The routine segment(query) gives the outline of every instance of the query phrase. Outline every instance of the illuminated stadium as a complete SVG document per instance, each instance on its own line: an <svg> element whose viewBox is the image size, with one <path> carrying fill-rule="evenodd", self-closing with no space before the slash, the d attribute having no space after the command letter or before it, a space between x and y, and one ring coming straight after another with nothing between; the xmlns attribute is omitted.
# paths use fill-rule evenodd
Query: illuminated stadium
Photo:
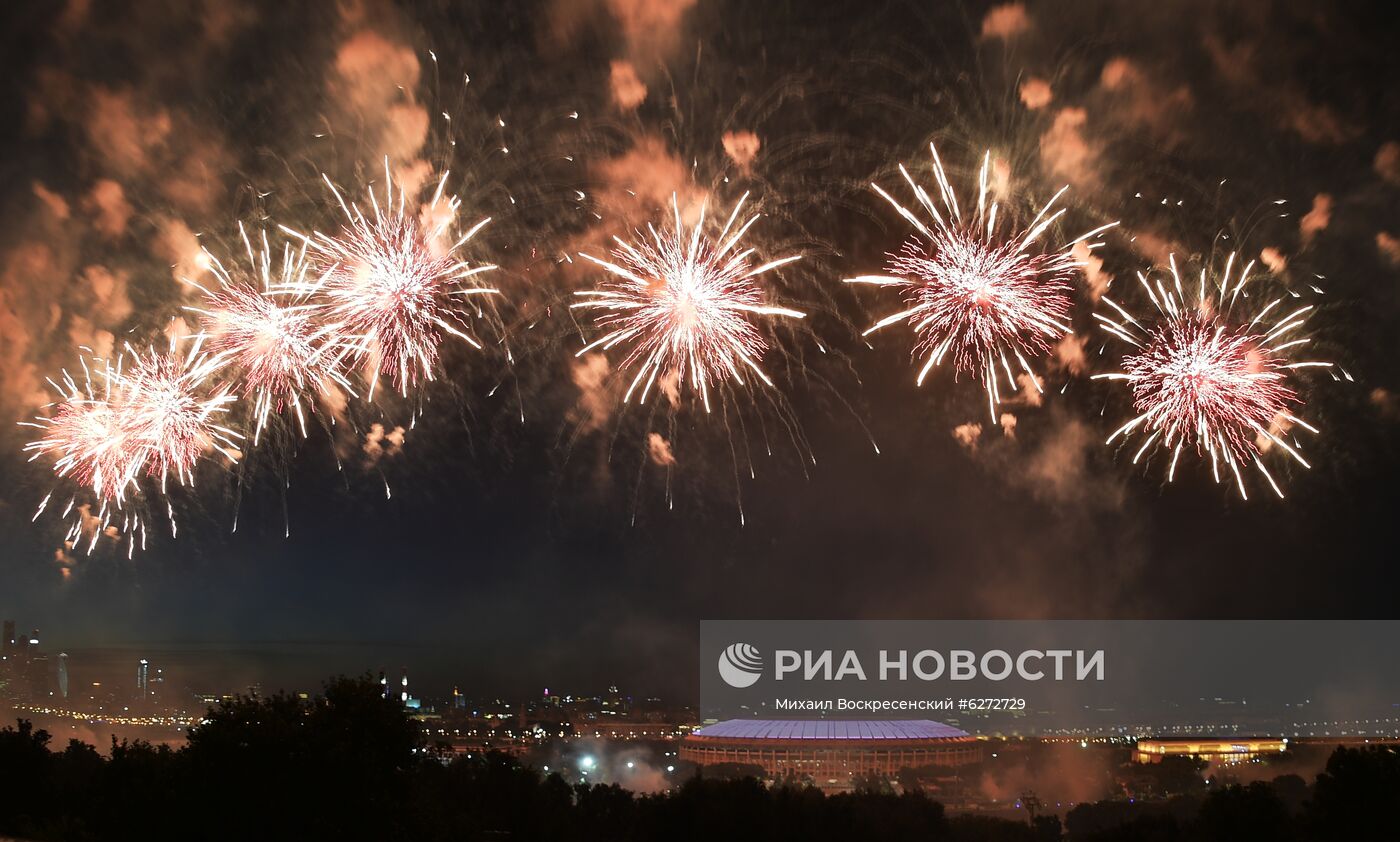
<svg viewBox="0 0 1400 842"><path fill-rule="evenodd" d="M846 787L854 777L872 775L892 777L901 770L932 766L958 767L982 761L982 746L977 739L957 728L931 720L727 720L695 730L682 741L680 757L703 767L724 764L737 764L762 767L771 779L796 777L826 787Z"/></svg>

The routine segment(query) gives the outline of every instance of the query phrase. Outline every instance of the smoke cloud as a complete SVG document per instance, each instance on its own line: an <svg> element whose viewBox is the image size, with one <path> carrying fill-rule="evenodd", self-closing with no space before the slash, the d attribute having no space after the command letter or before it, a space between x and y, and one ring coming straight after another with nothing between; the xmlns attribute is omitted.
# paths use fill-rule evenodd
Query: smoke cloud
<svg viewBox="0 0 1400 842"><path fill-rule="evenodd" d="M982 21L981 34L984 39L990 38L1008 40L1029 31L1030 20L1024 5L1020 3L1010 3L992 7Z"/></svg>

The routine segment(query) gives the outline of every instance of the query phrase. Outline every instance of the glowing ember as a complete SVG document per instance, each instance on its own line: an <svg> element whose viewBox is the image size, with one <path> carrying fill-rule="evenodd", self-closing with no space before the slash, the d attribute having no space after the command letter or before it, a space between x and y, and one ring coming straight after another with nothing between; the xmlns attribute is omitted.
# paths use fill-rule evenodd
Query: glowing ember
<svg viewBox="0 0 1400 842"><path fill-rule="evenodd" d="M1067 187L1057 192L1024 230L1007 224L1005 234L998 229L999 203L988 201L990 152L983 159L976 210L961 208L934 146L930 145L942 209L900 164L900 171L933 222L928 224L877 185L871 185L917 230L887 264L888 275L855 277L846 282L899 288L907 308L876 322L865 335L906 320L916 334L912 355L925 360L916 381L920 386L933 368L951 358L956 373L969 372L983 382L993 420L1000 397L999 370L1013 392L1018 386L1014 369L1024 372L1035 389L1041 388L1028 360L1045 354L1056 341L1071 332L1069 322L1072 282L1082 265L1070 252L1074 245L1091 239L1118 223L1109 223L1083 235L1052 252L1035 248L1040 238L1065 211L1054 206Z"/></svg>
<svg viewBox="0 0 1400 842"><path fill-rule="evenodd" d="M660 376L676 376L678 388L697 388L708 412L711 386L731 379L742 386L745 368L771 387L774 383L758 366L769 345L752 316L805 317L802 312L768 305L756 277L801 258L795 255L753 266L754 248L740 248L741 239L758 218L757 214L735 229L734 225L749 194L744 194L717 235L707 233L706 207L702 207L696 225L687 233L673 194L674 225L659 231L649 224L646 237L638 231L635 244L616 237L612 263L586 254L581 255L616 276L596 290L576 293L586 298L572 307L602 311L595 321L606 332L578 352L578 356L595 349L631 346L621 366L637 370L623 400L629 400L640 385L642 403Z"/></svg>
<svg viewBox="0 0 1400 842"><path fill-rule="evenodd" d="M386 158L384 204L370 191L372 215L366 216L356 205L346 203L335 186L325 179L349 221L338 236L293 234L303 238L328 265L321 289L327 301L327 332L340 347L336 358L370 358L378 372L389 375L395 388L403 395L421 379L432 381L444 332L481 347L467 332L468 326L459 304L462 297L498 293L496 289L470 285L471 278L497 267L490 265L471 266L456 253L491 220L484 218L453 243L444 247L444 235L455 217L461 200L443 195L448 173L443 174L431 201L421 212L406 206L407 196L393 187Z"/></svg>
<svg viewBox="0 0 1400 842"><path fill-rule="evenodd" d="M1303 328L1312 305L1290 310L1281 306L1283 298L1274 299L1247 322L1230 318L1254 264L1247 264L1235 280L1231 276L1235 261L1233 253L1213 290L1203 269L1194 303L1188 300L1174 257L1170 261L1172 285L1137 276L1157 310L1157 318L1141 322L1109 298L1103 299L1121 316L1121 321L1095 314L1104 328L1136 349L1123 358L1123 372L1097 376L1128 382L1137 416L1113 433L1107 442L1139 432L1148 434L1133 459L1135 463L1157 444L1173 452L1167 480L1173 479L1181 451L1190 446L1201 457L1209 456L1217 483L1222 463L1232 471L1242 497L1248 499L1240 466L1253 463L1280 497L1284 495L1261 459L1266 448L1276 446L1308 468L1308 462L1282 437L1287 427L1298 426L1316 434L1317 430L1293 414L1303 402L1289 383L1291 370L1308 367L1329 367L1329 362L1291 361L1290 354L1310 342L1307 338L1292 338ZM1270 324L1269 317L1286 312Z"/></svg>

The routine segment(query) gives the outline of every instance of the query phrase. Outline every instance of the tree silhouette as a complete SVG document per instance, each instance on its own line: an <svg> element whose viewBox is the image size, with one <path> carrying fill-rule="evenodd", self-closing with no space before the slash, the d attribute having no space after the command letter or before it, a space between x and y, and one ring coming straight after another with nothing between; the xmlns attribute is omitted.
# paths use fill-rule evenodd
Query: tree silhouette
<svg viewBox="0 0 1400 842"><path fill-rule="evenodd" d="M1396 840L1394 800L1400 789L1400 761L1392 748L1338 749L1312 788L1296 776L1204 793L1196 763L1163 764L1155 786L1182 785L1191 794L1145 802L1120 799L1076 806L1063 825L1032 792L1021 796L1030 823L974 814L947 816L941 804L912 788L896 796L886 781L870 779L850 793L828 794L798 779L769 786L752 776L724 779L708 774L694 776L669 793L639 796L613 784L569 784L557 775L544 776L504 755L449 756L424 750L409 714L368 676L333 679L311 700L285 694L237 697L212 710L179 751L143 742L113 742L107 757L77 740L55 751L50 735L25 721L0 730L0 835L36 840L182 840L311 839L362 840L548 840L554 842L745 839L812 842L907 840L926 842L1250 842L1299 842Z"/></svg>

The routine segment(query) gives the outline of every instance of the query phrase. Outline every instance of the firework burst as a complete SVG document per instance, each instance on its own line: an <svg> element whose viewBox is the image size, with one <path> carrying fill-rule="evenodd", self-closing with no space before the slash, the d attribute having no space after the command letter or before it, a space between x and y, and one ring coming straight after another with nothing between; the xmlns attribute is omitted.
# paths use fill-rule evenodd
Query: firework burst
<svg viewBox="0 0 1400 842"><path fill-rule="evenodd" d="M46 456L53 458L55 475L76 482L91 502L79 504L78 493L68 499L60 517L72 519L64 542L72 546L86 538L90 554L102 534L129 536L128 555L146 541L145 522L125 503L140 492L140 476L160 477L161 492L172 472L181 483L192 482L194 464L207 449L217 448L234 460L238 433L217 423L235 397L222 388L208 386L224 360L200 350L201 337L195 337L189 353L178 355L174 339L168 351L132 352L134 364L124 369L124 359L82 361L82 382L65 370L60 383L50 382L61 395L50 415L25 424L44 431L45 436L26 445L31 461ZM51 491L38 506L34 519L43 514L54 496Z"/></svg>
<svg viewBox="0 0 1400 842"><path fill-rule="evenodd" d="M1024 229L999 218L999 203L989 200L990 151L983 158L976 209L961 207L934 146L930 144L940 202L936 202L901 163L898 169L933 222L924 221L878 185L871 186L917 230L890 259L886 274L848 278L846 282L899 288L907 307L876 322L865 335L899 322L907 322L917 334L912 356L925 359L916 381L920 386L934 367L951 358L956 373L970 373L983 383L994 420L1001 397L1000 371L1013 391L1018 389L1015 369L1025 374L1033 388L1042 388L1028 360L1045 354L1055 342L1070 333L1072 283L1083 264L1070 253L1075 245L1088 241L1117 224L1112 222L1076 238L1055 251L1036 247L1044 233L1066 212L1055 205L1068 188L1061 188Z"/></svg>
<svg viewBox="0 0 1400 842"><path fill-rule="evenodd" d="M640 402L644 402L658 378L675 376L678 388L696 388L708 413L712 387L729 379L743 386L745 368L770 387L774 383L759 365L769 345L753 316L806 317L800 311L768 305L757 277L801 258L797 254L754 266L755 249L740 246L744 235L760 216L756 215L734 227L747 198L747 192L736 204L722 228L712 237L706 231L706 207L702 205L696 225L687 233L675 195L672 199L674 225L660 230L649 223L646 236L638 231L635 244L616 236L612 262L584 254L580 255L615 276L595 290L576 293L586 299L571 306L602 311L595 323L605 332L575 355L630 345L621 367L637 370L623 399L629 401L640 385Z"/></svg>
<svg viewBox="0 0 1400 842"><path fill-rule="evenodd" d="M82 385L68 372L64 370L60 383L49 381L61 395L52 414L24 424L45 431L44 437L27 444L24 449L32 454L30 461L46 456L53 457L55 474L88 488L99 502L120 504L133 485L144 464L145 454L132 440L119 404L113 401L114 388L118 399L122 390L120 369L105 362L94 361L95 372L84 358ZM47 497L39 509L40 514L49 501Z"/></svg>
<svg viewBox="0 0 1400 842"><path fill-rule="evenodd" d="M134 361L124 378L119 410L131 442L145 453L147 476L159 477L162 492L171 473L182 484L193 483L193 469L202 453L215 448L234 462L242 435L219 422L236 399L226 386L212 385L212 377L227 361L227 355L215 355L203 350L204 335L196 335L187 353L178 353L177 340L172 339L168 351L150 349L144 354L132 351Z"/></svg>
<svg viewBox="0 0 1400 842"><path fill-rule="evenodd" d="M1245 287L1254 264L1246 264L1236 277L1232 277L1237 256L1231 253L1222 276L1212 281L1203 268L1195 297L1187 293L1174 257L1169 261L1171 282L1151 281L1141 273L1136 276L1155 307L1156 318L1140 320L1107 296L1103 300L1116 312L1118 319L1095 313L1101 327L1134 348L1123 359L1121 372L1097 375L1101 379L1119 380L1128 383L1137 415L1113 433L1107 443L1139 433L1147 434L1132 460L1135 464L1156 445L1172 452L1167 481L1173 480L1180 455L1187 447L1210 460L1215 481L1220 482L1223 467L1232 473L1242 498L1248 498L1241 468L1253 464L1280 498L1284 494L1262 460L1266 450L1276 446L1305 467L1310 467L1295 445L1284 439L1284 431L1295 426L1316 434L1318 430L1295 414L1303 402L1291 384L1292 373L1301 368L1332 366L1328 362L1292 360L1292 355L1311 342L1307 337L1299 337L1314 306L1285 307L1285 297L1276 297L1247 320L1231 316L1237 304L1249 298Z"/></svg>
<svg viewBox="0 0 1400 842"><path fill-rule="evenodd" d="M386 158L384 203L370 190L371 215L365 215L357 205L347 203L329 179L325 179L348 221L335 238L318 232L309 237L284 228L290 234L302 238L327 265L319 290L326 300L328 336L339 348L334 358L370 359L377 373L387 374L402 396L421 380L433 380L443 333L459 337L478 349L482 346L471 336L459 301L468 296L496 294L499 290L474 285L473 277L497 267L493 265L470 265L457 254L491 219L483 219L445 248L445 236L461 204L457 197L444 195L447 173L440 180L430 203L420 210L408 207L405 191L394 189Z"/></svg>
<svg viewBox="0 0 1400 842"><path fill-rule="evenodd" d="M208 300L205 308L186 308L198 314L210 354L228 356L232 364L241 370L241 392L252 399L255 420L254 445L258 440L270 414L292 407L304 437L307 431L302 401L312 387L325 391L331 381L354 394L325 342L327 331L317 322L322 306L310 299L322 286L322 278L311 276L305 243L297 250L286 244L276 258L264 232L256 249L240 223L240 233L248 259L248 270L232 273L210 254L210 269L221 284L216 291L203 290Z"/></svg>

